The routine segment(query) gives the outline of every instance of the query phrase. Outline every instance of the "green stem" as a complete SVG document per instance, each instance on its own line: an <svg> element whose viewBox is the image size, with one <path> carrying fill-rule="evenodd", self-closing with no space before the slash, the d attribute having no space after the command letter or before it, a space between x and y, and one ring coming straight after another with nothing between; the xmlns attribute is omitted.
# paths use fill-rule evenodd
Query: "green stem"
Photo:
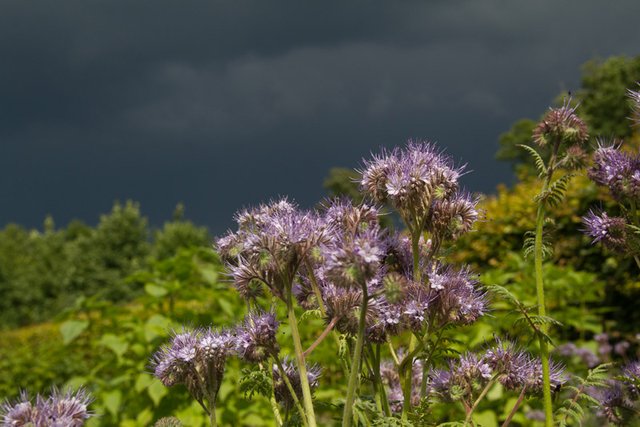
<svg viewBox="0 0 640 427"><path fill-rule="evenodd" d="M366 325L366 317L368 305L368 295L366 285L362 285L362 303L358 327L358 332L355 349L354 350L347 390L342 425L344 427L350 427L352 423L352 417L353 405L355 398L355 392L358 384L360 369L360 365Z"/></svg>
<svg viewBox="0 0 640 427"><path fill-rule="evenodd" d="M472 415L475 410L494 384L496 380L496 376L494 376L487 384L484 388L481 393L475 401L473 405L468 412L464 424L465 426L469 424L471 420Z"/></svg>
<svg viewBox="0 0 640 427"><path fill-rule="evenodd" d="M546 316L546 312L543 277L543 237L545 214L544 201L540 201L537 209L534 254L534 263L536 283L536 288L538 308L538 314L542 317ZM552 427L553 423L553 409L551 397L549 359L549 353L548 344L545 337L548 328L544 325L540 325L539 342L542 367L543 381L543 397L545 416L545 427ZM545 177L542 189L541 194L545 193L549 187L553 173L552 162L550 162L548 171Z"/></svg>
<svg viewBox="0 0 640 427"><path fill-rule="evenodd" d="M501 427L507 427L510 423L514 416L517 412L524 399L526 391L526 385L522 390L518 398L518 399L511 410L508 416L503 423Z"/></svg>
<svg viewBox="0 0 640 427"><path fill-rule="evenodd" d="M270 367L268 367L268 372L269 372L272 385L271 393L269 398L272 410L273 410L276 423L277 426L280 427L284 424L280 413L277 401L275 397L275 383L273 373L273 369ZM303 418L304 420L304 415Z"/></svg>
<svg viewBox="0 0 640 427"><path fill-rule="evenodd" d="M373 363L372 369L376 394L376 398L379 397L382 410L387 417L391 417L391 412L386 393L385 387L382 381L380 370L381 355L380 354L380 345L378 344L375 345L375 352L372 345L368 343L369 352L370 352Z"/></svg>
<svg viewBox="0 0 640 427"><path fill-rule="evenodd" d="M411 402L413 369L413 353L416 347L416 339L413 333L411 333L407 357L411 358L406 366L404 373L402 388L404 397L402 413L402 419L406 420L411 406ZM413 278L416 283L421 283L421 273L419 264L420 256L419 242L420 240L422 228L418 228L411 233L412 245L413 267Z"/></svg>
<svg viewBox="0 0 640 427"><path fill-rule="evenodd" d="M308 426L307 419L305 412L291 383L282 364L277 356L278 355L272 355L275 362L280 375L284 382L291 395L295 405L299 412L304 426Z"/></svg>
<svg viewBox="0 0 640 427"><path fill-rule="evenodd" d="M310 386L308 380L306 364L302 346L293 304L291 297L291 291L288 294L287 306L288 310L288 318L294 343L294 347L303 396L303 402L309 427L316 427L316 422Z"/></svg>

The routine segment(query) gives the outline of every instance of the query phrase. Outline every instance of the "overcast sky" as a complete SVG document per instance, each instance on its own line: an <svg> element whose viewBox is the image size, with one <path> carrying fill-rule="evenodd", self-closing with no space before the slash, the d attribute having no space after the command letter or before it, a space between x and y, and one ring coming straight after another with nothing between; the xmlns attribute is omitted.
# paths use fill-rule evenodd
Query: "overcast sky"
<svg viewBox="0 0 640 427"><path fill-rule="evenodd" d="M58 0L54 1L0 0L0 227L9 222L39 227L48 213L62 226L75 217L95 225L100 213L108 212L114 200L136 199L154 225L169 218L177 202L185 202L187 217L219 234L229 227L235 210L286 194L307 208L325 195L321 184L331 166L356 167L371 151L402 144L410 137L434 140L474 172L464 177L469 190L491 192L497 183L511 180L510 166L493 160L499 135L520 117L537 117L560 91L579 87L580 65L593 57L640 54L640 1L545 0L541 1L294 1Z"/></svg>

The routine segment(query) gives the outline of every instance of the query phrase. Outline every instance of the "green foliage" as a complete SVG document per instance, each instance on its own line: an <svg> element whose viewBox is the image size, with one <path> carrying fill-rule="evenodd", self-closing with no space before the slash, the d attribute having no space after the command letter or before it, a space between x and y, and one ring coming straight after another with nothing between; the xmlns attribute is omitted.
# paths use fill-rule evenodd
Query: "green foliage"
<svg viewBox="0 0 640 427"><path fill-rule="evenodd" d="M602 364L588 371L588 375L584 379L579 377L574 377L576 384L566 385L566 390L570 392L572 396L564 400L559 408L555 412L554 417L557 425L564 427L568 425L580 425L585 415L585 407L598 407L600 402L587 393L587 389L591 387L596 388L606 387L609 379L609 375L608 371L611 366L610 364Z"/></svg>
<svg viewBox="0 0 640 427"><path fill-rule="evenodd" d="M180 213L183 208L178 207L173 221L164 223L163 228L153 233L154 239L149 239L151 234L146 218L141 214L139 204L129 201L123 205L116 202L109 214L102 215L97 226L93 229L78 221L71 222L66 229L57 229L50 216L44 221L44 231L30 230L11 224L0 230L0 294L4 295L0 300L0 329L48 320L77 303L84 303L78 298L91 298L95 300L114 302L126 301L140 294L143 288L148 292L160 291L155 285L126 278L148 265L173 256L183 248L209 246L208 230L183 219Z"/></svg>
<svg viewBox="0 0 640 427"><path fill-rule="evenodd" d="M580 110L589 124L592 134L607 137L628 138L631 134L629 118L632 114L631 105L627 98L627 90L636 88L640 78L640 56L633 57L615 56L604 60L598 59L589 61L583 66L582 73L581 89L577 92L577 97L580 102Z"/></svg>

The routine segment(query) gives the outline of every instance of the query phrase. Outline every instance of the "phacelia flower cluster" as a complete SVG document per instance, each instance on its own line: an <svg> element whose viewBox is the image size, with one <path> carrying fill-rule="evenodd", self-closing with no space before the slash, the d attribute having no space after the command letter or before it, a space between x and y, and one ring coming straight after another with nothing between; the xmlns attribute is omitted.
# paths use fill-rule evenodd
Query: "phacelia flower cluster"
<svg viewBox="0 0 640 427"><path fill-rule="evenodd" d="M550 108L539 124L535 128L533 134L533 138L536 143L543 147L552 144L563 144L567 146L579 145L585 143L589 138L586 124L576 114L576 108L570 106L570 99L567 99L562 107L558 108Z"/></svg>
<svg viewBox="0 0 640 427"><path fill-rule="evenodd" d="M24 392L16 403L6 402L0 405L0 419L3 426L63 427L79 427L84 425L85 421L93 415L87 408L93 399L83 388L74 393L70 391L61 391L54 389L49 397L37 395L34 404Z"/></svg>
<svg viewBox="0 0 640 427"><path fill-rule="evenodd" d="M185 385L193 397L200 402L216 395L221 385L225 366L226 358L235 352L235 344L232 334L227 331L217 331L210 328L208 329L185 330L180 333L174 333L169 344L162 347L153 357L151 364L155 375L165 386L169 387L180 384Z"/></svg>
<svg viewBox="0 0 640 427"><path fill-rule="evenodd" d="M597 184L607 187L610 191L613 197L619 202L623 203L631 201L636 202L640 201L640 157L621 151L621 141L610 143L600 142L598 147L593 155L593 165L588 172L589 177Z"/></svg>
<svg viewBox="0 0 640 427"><path fill-rule="evenodd" d="M225 236L217 240L216 246L222 258L228 266L236 287L243 297L251 299L261 294L261 285L266 285L274 295L284 300L287 292L300 266L310 254L311 250L318 247L325 237L324 223L315 213L300 211L296 206L285 199L253 209L243 211L236 215L238 226L238 232L230 232Z"/></svg>
<svg viewBox="0 0 640 427"><path fill-rule="evenodd" d="M468 353L449 361L447 369L435 369L430 372L430 391L444 400L470 399L475 392L488 383L492 378L499 382L506 390L520 390L525 389L527 393L532 394L540 393L542 389L542 365L540 360L519 349L512 343L498 340L496 345L486 350L484 354ZM552 387L557 388L566 382L562 366L550 360L550 378Z"/></svg>
<svg viewBox="0 0 640 427"><path fill-rule="evenodd" d="M584 232L592 238L594 244L600 242L606 247L615 251L623 251L627 249L628 243L627 222L625 218L621 217L615 217L609 216L606 212L597 210L590 210L588 214L582 218L583 223L585 227Z"/></svg>
<svg viewBox="0 0 640 427"><path fill-rule="evenodd" d="M384 151L370 160L365 161L365 167L362 173L361 187L375 202L383 204L389 203L398 211L410 230L421 231L430 223L432 232L458 235L468 230L477 217L476 201L458 193L459 187L458 180L465 167L455 167L451 158L436 149L435 145L427 142L410 140L405 149L395 149L391 151Z"/></svg>

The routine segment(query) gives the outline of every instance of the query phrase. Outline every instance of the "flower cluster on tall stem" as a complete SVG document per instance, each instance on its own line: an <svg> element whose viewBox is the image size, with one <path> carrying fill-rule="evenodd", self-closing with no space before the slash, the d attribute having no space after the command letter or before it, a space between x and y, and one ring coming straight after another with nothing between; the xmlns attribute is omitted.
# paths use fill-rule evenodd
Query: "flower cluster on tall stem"
<svg viewBox="0 0 640 427"><path fill-rule="evenodd" d="M418 294L427 294L438 302L432 301L432 306L442 308L443 304L460 302L465 289L469 290L470 299L465 306L471 314L470 319L483 313L485 301L482 294L476 292L472 283L467 287L451 286L446 274L438 275L439 266L434 262L444 241L455 239L471 229L478 216L476 208L477 200L460 191L458 180L465 167L455 167L452 159L436 148L434 144L422 141L409 141L405 149L395 149L389 152L385 151L365 163L361 184L362 189L376 202L389 204L397 210L406 226L410 237L411 268L409 272L409 279ZM411 407L414 358L422 348L430 331L436 323L445 324L450 320L454 322L459 319L448 319L437 316L436 310L431 310L422 328L415 328L411 334L407 353L399 367L404 397L403 414L404 419ZM427 248L421 244L425 231L429 236ZM437 294L446 287L447 297Z"/></svg>
<svg viewBox="0 0 640 427"><path fill-rule="evenodd" d="M576 168L580 164L575 162L577 152L582 152L582 146L588 139L587 125L576 115L576 109L570 105L569 98L560 108L551 108L535 128L532 137L534 142L543 147L548 147L550 152L549 158L545 160L536 150L528 146L524 146L533 156L540 176L542 180L542 188L536 199L537 204L536 225L534 236L533 249L538 309L538 314L542 317L546 317L546 310L543 277L543 260L545 248L543 240L544 226L548 208L557 205L563 197L569 182L571 175L566 173L554 181L554 174L559 170ZM551 388L548 340L546 333L546 325L542 325L538 332L543 382L543 394L545 414L545 425L551 427L553 422L553 410L551 398Z"/></svg>

